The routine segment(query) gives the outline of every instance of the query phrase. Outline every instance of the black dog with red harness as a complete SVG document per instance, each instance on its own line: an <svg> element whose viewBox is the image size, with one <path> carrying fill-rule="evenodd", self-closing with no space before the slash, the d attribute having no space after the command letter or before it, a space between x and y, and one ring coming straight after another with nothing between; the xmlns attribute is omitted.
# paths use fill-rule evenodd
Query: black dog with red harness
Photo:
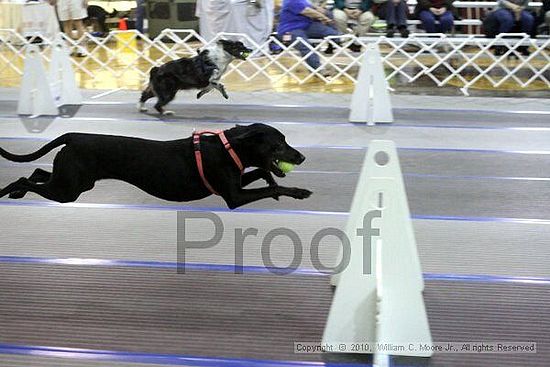
<svg viewBox="0 0 550 367"><path fill-rule="evenodd" d="M157 141L128 137L78 133L64 134L33 153L26 155L15 155L0 148L0 156L15 162L28 162L36 160L59 146L65 145L55 157L52 173L39 168L28 178L20 178L0 191L0 197L21 198L28 192L34 192L48 199L60 202L73 202L84 192L92 189L96 181L104 179L115 179L127 182L158 198L181 202L201 199L214 194L220 195L231 209L265 198L278 199L281 195L303 200L312 194L304 189L278 186L271 173L279 177L285 176L277 164L278 160L300 165L305 159L301 153L287 144L284 135L276 129L264 124L253 124L246 126L239 126L223 131L193 133L194 137L170 141ZM249 189L243 188L258 179L267 181L268 187ZM258 168L244 173L246 167Z"/></svg>

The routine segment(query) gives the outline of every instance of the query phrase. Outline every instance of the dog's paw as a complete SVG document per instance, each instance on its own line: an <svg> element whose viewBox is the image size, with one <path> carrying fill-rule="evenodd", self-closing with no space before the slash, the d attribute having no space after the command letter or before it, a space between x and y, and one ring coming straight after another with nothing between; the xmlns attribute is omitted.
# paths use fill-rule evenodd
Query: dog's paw
<svg viewBox="0 0 550 367"><path fill-rule="evenodd" d="M219 89L220 92L225 99L228 99L229 97L226 91L224 86L220 84Z"/></svg>
<svg viewBox="0 0 550 367"><path fill-rule="evenodd" d="M300 200L305 199L311 196L312 192L308 190L304 189L296 188L285 188L285 190L284 194L287 196Z"/></svg>
<svg viewBox="0 0 550 367"><path fill-rule="evenodd" d="M143 103L138 102L137 104L137 108L139 112L147 112L147 108L145 107Z"/></svg>
<svg viewBox="0 0 550 367"><path fill-rule="evenodd" d="M25 191L16 191L12 192L7 196L11 199L20 199L24 197L26 193Z"/></svg>
<svg viewBox="0 0 550 367"><path fill-rule="evenodd" d="M162 115L167 116L171 116L175 114L175 112L170 110L167 110L163 111Z"/></svg>

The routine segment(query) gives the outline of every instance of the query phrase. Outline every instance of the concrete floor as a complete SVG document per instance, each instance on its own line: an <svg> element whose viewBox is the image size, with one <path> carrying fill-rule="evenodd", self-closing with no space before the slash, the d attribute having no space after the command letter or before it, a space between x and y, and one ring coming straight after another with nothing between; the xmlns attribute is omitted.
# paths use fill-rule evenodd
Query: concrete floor
<svg viewBox="0 0 550 367"><path fill-rule="evenodd" d="M421 260L430 287L425 296L435 341L493 339L540 342L537 355L439 355L425 361L395 359L393 365L468 366L545 365L548 357L546 319L537 313L550 295L549 239L550 207L550 174L550 105L539 99L476 98L393 95L396 120L392 125L369 127L347 123L349 95L244 93L232 93L229 103L212 94L198 103L184 93L171 107L177 114L168 119L135 111L136 92L119 92L98 98L103 91L84 91L86 103L68 118L22 119L16 115L16 90L0 90L0 145L15 153L30 152L64 132L75 131L125 135L164 140L188 136L193 129L227 128L236 123L267 122L284 132L289 142L305 154L308 160L279 183L311 189L315 194L308 200L262 200L230 213L216 196L194 203L172 203L159 200L121 182L103 181L73 204L57 205L32 194L19 201L0 199L0 219L3 224L0 242L0 290L7 294L4 306L0 300L0 324L8 325L0 335L0 366L49 365L96 366L97 358L84 359L72 350L39 354L34 346L111 350L147 354L148 358L122 359L117 362L173 364L174 359L153 359L152 354L203 356L203 364L191 364L191 359L182 359L180 365L212 365L214 356L224 359L218 365L229 366L233 359L269 360L302 360L330 365L331 360L302 358L283 348L297 338L319 338L330 294L326 280L291 280L296 298L314 290L320 301L311 318L300 318L298 329L280 319L263 316L269 322L285 324L273 337L274 349L262 355L259 349L270 338L249 328L260 327L252 313L248 329L237 325L217 328L215 323L194 334L171 334L169 324L158 330L148 320L154 315L141 308L118 309L117 296L104 290L115 286L127 303L133 294L153 311L166 312L166 304L180 304L199 309L208 305L174 295L175 286L193 287L194 282L177 285L178 278L147 268L132 275L137 262L161 264L177 262L177 211L213 211L224 223L223 239L216 247L188 254L189 263L227 265L234 261L234 229L256 227L260 239L271 229L283 226L296 230L305 245L301 268L305 273L313 267L308 246L315 232L329 226L343 229L366 149L373 138L395 140L398 149ZM52 153L29 165L0 161L0 187L31 173L35 167L50 168ZM204 276L219 280L230 307L256 298L234 300L232 294L244 284L216 274ZM253 289L267 289L263 301L269 300L270 281L282 303L260 307L284 307L284 285L270 279L266 284L256 278L246 282ZM253 240L245 245L244 266L262 267L261 241ZM292 248L280 238L273 243L272 260L283 267L290 261ZM320 257L327 265L334 261L337 247L328 242L321 247ZM169 297L158 303L137 291L139 281L151 288L156 280L155 297ZM98 317L104 312L106 320L120 320L120 332L99 321L94 327L85 316ZM198 239L211 234L211 230L200 225L189 233ZM214 313L224 312L225 321L241 317L221 306ZM208 281L199 276L195 287L208 287ZM207 343L213 339L221 347L209 350ZM101 261L114 261L113 266L97 267ZM243 336L232 344L236 327ZM85 289L93 290L96 301L87 297ZM312 304L300 304L298 309L307 312ZM150 334L150 344L141 336L146 329ZM76 323L56 321L63 315ZM367 364L371 361L360 359L347 362ZM33 334L31 319L40 330ZM114 362L115 355L102 356ZM503 328L517 332L503 333Z"/></svg>

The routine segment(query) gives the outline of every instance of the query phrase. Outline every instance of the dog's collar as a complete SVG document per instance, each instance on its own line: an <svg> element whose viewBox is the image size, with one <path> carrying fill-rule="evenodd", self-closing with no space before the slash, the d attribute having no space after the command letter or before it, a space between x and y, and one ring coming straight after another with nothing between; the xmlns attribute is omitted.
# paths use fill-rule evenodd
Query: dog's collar
<svg viewBox="0 0 550 367"><path fill-rule="evenodd" d="M232 147L227 139L223 130L217 130L213 131L203 130L205 131L193 132L193 143L195 155L195 158L199 174L205 186L212 194L219 195L219 193L215 191L208 181L205 176L200 147L200 136L206 134L210 134L217 135L220 139L225 148L242 174L244 167L236 152Z"/></svg>

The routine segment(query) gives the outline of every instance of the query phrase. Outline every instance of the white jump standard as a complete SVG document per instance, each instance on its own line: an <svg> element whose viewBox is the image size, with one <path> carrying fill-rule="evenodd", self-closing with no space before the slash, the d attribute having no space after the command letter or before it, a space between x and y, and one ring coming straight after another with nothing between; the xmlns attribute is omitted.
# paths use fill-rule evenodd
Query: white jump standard
<svg viewBox="0 0 550 367"><path fill-rule="evenodd" d="M323 336L323 345L360 344L399 346L386 352L374 350L376 359L388 354L409 356L430 357L433 351L419 348L421 344L432 345L432 340L423 298L424 283L399 162L395 145L390 141L371 141L369 146L355 193L346 229L350 244L349 262L340 275L333 275L332 283L337 286ZM345 350L349 352L365 353L365 350Z"/></svg>

